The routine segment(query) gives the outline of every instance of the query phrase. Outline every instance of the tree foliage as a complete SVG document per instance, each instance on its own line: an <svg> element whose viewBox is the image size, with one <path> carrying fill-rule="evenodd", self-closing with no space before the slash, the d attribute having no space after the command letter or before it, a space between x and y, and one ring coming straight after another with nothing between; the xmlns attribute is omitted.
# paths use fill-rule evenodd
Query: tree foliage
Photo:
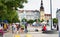
<svg viewBox="0 0 60 37"><path fill-rule="evenodd" d="M34 21L35 20L30 20L26 22L32 24Z"/></svg>
<svg viewBox="0 0 60 37"><path fill-rule="evenodd" d="M18 16L16 11L18 6L20 8L21 8L25 7L23 5L23 3L27 3L27 0L0 0L0 20L3 20L1 21L6 20L7 20L11 23L12 22L18 22L19 21Z"/></svg>
<svg viewBox="0 0 60 37"><path fill-rule="evenodd" d="M43 22L45 20L43 19L40 21Z"/></svg>
<svg viewBox="0 0 60 37"><path fill-rule="evenodd" d="M41 22L40 19L36 19L33 21L38 22L36 21Z"/></svg>
<svg viewBox="0 0 60 37"><path fill-rule="evenodd" d="M23 22L27 22L27 19L23 18L22 21Z"/></svg>
<svg viewBox="0 0 60 37"><path fill-rule="evenodd" d="M10 9L14 7L17 8L18 7L23 8L23 6L24 8L23 3L27 3L27 0L0 0L1 2L9 8L10 8Z"/></svg>
<svg viewBox="0 0 60 37"><path fill-rule="evenodd" d="M58 19L57 18L53 18L53 23L57 23L56 24L58 23Z"/></svg>

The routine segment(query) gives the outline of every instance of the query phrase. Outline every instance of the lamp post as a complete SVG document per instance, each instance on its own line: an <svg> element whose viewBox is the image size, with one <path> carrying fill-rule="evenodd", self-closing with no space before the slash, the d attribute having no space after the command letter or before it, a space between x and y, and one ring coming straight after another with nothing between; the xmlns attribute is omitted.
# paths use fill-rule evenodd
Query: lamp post
<svg viewBox="0 0 60 37"><path fill-rule="evenodd" d="M50 0L50 7L51 19L51 31L52 29L52 0Z"/></svg>

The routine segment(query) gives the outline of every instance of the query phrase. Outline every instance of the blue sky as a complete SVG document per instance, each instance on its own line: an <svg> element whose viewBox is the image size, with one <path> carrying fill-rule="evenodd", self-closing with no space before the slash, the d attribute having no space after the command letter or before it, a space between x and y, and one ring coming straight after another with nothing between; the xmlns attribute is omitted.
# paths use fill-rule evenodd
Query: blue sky
<svg viewBox="0 0 60 37"><path fill-rule="evenodd" d="M41 0L28 0L28 3L26 4L24 4L24 8L22 9L27 10L37 10L35 9L39 10L41 5L39 4L41 4ZM56 13L57 7L59 10L60 6L60 0L52 0L52 15L54 19L56 17ZM46 13L48 13L49 15L50 11L50 0L43 0L43 4L45 12Z"/></svg>

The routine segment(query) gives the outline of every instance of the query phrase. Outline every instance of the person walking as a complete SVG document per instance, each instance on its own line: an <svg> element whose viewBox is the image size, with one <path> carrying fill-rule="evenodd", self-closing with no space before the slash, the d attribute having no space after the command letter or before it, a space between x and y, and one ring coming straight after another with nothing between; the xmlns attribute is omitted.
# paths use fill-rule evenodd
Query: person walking
<svg viewBox="0 0 60 37"><path fill-rule="evenodd" d="M12 27L12 33L15 33L17 30L16 26L13 22Z"/></svg>
<svg viewBox="0 0 60 37"><path fill-rule="evenodd" d="M4 24L4 31L7 31L7 24Z"/></svg>
<svg viewBox="0 0 60 37"><path fill-rule="evenodd" d="M28 32L27 28L28 24L26 21L25 26L25 32Z"/></svg>

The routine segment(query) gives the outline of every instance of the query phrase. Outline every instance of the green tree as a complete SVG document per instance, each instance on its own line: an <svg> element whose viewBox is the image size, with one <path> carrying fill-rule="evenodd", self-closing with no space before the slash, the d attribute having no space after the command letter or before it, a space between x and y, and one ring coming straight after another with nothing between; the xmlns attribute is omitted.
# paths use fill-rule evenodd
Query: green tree
<svg viewBox="0 0 60 37"><path fill-rule="evenodd" d="M13 22L17 22L18 19L19 21L18 16L16 11L18 6L20 8L21 8L25 7L23 5L23 3L27 3L27 0L0 0L0 18L3 22L3 20L8 20L11 24Z"/></svg>
<svg viewBox="0 0 60 37"><path fill-rule="evenodd" d="M7 11L7 7L2 4L4 3L1 3L1 0L0 1L0 18L1 20L5 20L6 19L5 16L7 12L6 9Z"/></svg>
<svg viewBox="0 0 60 37"><path fill-rule="evenodd" d="M56 24L58 23L58 19L57 18L53 18L53 23L57 23Z"/></svg>
<svg viewBox="0 0 60 37"><path fill-rule="evenodd" d="M36 19L33 21L36 22L38 20Z"/></svg>
<svg viewBox="0 0 60 37"><path fill-rule="evenodd" d="M22 21L23 23L24 21L27 22L27 19L23 18Z"/></svg>
<svg viewBox="0 0 60 37"><path fill-rule="evenodd" d="M34 21L35 20L30 20L26 22L32 24Z"/></svg>
<svg viewBox="0 0 60 37"><path fill-rule="evenodd" d="M40 21L43 22L45 20L43 19Z"/></svg>
<svg viewBox="0 0 60 37"><path fill-rule="evenodd" d="M39 18L38 21L39 22L41 22Z"/></svg>
<svg viewBox="0 0 60 37"><path fill-rule="evenodd" d="M2 3L8 7L9 9L13 9L13 6L16 10L18 6L20 8L21 8L25 7L23 5L23 3L27 3L27 0L0 0L1 2Z"/></svg>
<svg viewBox="0 0 60 37"><path fill-rule="evenodd" d="M37 22L41 22L40 19L35 19L34 22L39 21Z"/></svg>

